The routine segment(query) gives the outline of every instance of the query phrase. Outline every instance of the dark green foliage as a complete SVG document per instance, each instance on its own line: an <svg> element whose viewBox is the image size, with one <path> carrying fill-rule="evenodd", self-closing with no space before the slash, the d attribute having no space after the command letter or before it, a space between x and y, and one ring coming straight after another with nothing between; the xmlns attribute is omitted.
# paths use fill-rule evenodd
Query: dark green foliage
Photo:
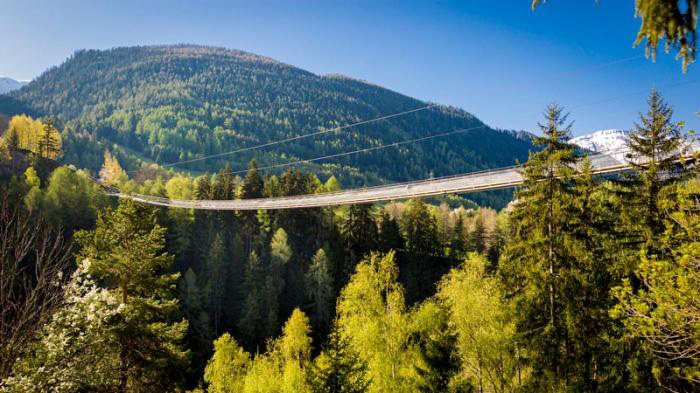
<svg viewBox="0 0 700 393"><path fill-rule="evenodd" d="M566 126L566 116L561 108L552 103L545 113L546 124L540 125L544 136L534 140L543 150L531 154L523 172L524 186L517 196L517 203L512 213L513 233L502 258L502 272L506 287L513 288L513 300L520 311L517 315L517 326L533 358L533 383L542 389L557 389L568 384L569 374L567 358L570 354L567 319L562 314L567 306L569 295L564 292L571 263L570 253L566 246L568 237L566 213L572 202L571 180L575 173L574 164L578 161L574 154L575 148L566 142L569 136L570 126Z"/></svg>
<svg viewBox="0 0 700 393"><path fill-rule="evenodd" d="M264 268L257 254L254 252L249 256L245 271L245 279L242 292L243 298L243 305L241 318L238 325L245 343L250 346L254 346L257 344L261 349L264 336L261 328L264 323L265 309L264 288Z"/></svg>
<svg viewBox="0 0 700 393"><path fill-rule="evenodd" d="M347 277L354 272L355 265L365 256L371 251L376 249L378 234L377 226L371 213L371 205L352 205L348 207L347 215L341 225L341 233L344 239L346 250L348 251L344 267L344 273Z"/></svg>
<svg viewBox="0 0 700 393"><path fill-rule="evenodd" d="M425 103L368 83L339 76L320 76L250 53L198 46L157 46L78 51L61 66L52 68L8 99L23 101L53 116L76 134L90 134L96 142L119 145L132 158L163 163L192 159L286 138L422 107ZM528 139L514 133L485 128L413 145L408 149L387 148L374 153L340 158L329 164L307 164L303 167L324 177L335 175L345 187L377 184L381 181L412 180L512 165L516 159L523 161L530 146ZM183 170L215 172L229 162L234 170L243 170L250 159L256 158L262 166L365 148L484 124L470 114L455 108L435 107L430 109L325 135L179 166ZM511 193L484 194L485 203L496 206L506 205ZM78 159L80 164L90 163L94 157L81 156L81 150L66 147L66 158ZM139 164L122 158L127 170L138 169Z"/></svg>
<svg viewBox="0 0 700 393"><path fill-rule="evenodd" d="M635 128L630 135L628 144L630 152L626 157L635 170L624 179L623 185L627 191L624 195L626 208L624 209L630 217L630 227L637 226L643 239L652 253L658 238L664 229L661 209L659 205L659 194L664 187L684 180L692 172L687 170L691 162L679 160L686 153L683 148L680 129L678 125L672 122L672 108L665 103L657 91L653 90L648 99L649 108L647 114L640 114L640 122L635 124ZM685 176L668 176L669 173L683 173Z"/></svg>
<svg viewBox="0 0 700 393"><path fill-rule="evenodd" d="M367 377L367 365L352 348L348 339L342 337L334 328L329 335L327 343L323 348L322 355L309 369L307 379L313 393L362 393L368 391L369 381Z"/></svg>
<svg viewBox="0 0 700 393"><path fill-rule="evenodd" d="M434 255L438 252L439 246L436 221L427 209L427 205L420 199L413 199L408 203L408 207L402 218L400 224L403 237L406 242L406 250L411 253L427 255Z"/></svg>
<svg viewBox="0 0 700 393"><path fill-rule="evenodd" d="M120 320L114 321L114 332L119 343L119 384L116 388L118 392L135 391L161 391L170 389L181 380L183 370L188 359L188 352L179 347L187 329L187 321L174 322L171 317L178 307L178 302L172 296L179 274L166 274L173 257L163 252L165 228L156 225L154 209L123 200L116 210L107 210L98 217L96 230L76 232L76 239L82 247L78 260L89 259L90 272L102 280L117 293L124 307Z"/></svg>
<svg viewBox="0 0 700 393"><path fill-rule="evenodd" d="M473 230L469 235L470 239L470 243L471 249L475 251L480 254L483 254L486 249L487 238L483 220L482 216L479 213L476 217Z"/></svg>
<svg viewBox="0 0 700 393"><path fill-rule="evenodd" d="M396 219L390 217L388 213L382 212L381 218L379 224L379 250L383 252L387 252L391 250L399 250L404 248L404 241L401 236L399 225Z"/></svg>

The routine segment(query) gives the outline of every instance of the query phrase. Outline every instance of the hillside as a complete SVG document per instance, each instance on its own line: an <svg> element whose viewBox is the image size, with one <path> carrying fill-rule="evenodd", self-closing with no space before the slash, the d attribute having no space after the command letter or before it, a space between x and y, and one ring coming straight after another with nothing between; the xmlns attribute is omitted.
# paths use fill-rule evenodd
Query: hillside
<svg viewBox="0 0 700 393"><path fill-rule="evenodd" d="M61 65L50 69L21 90L10 93L11 98L28 105L39 113L55 116L66 130L66 161L95 170L102 164L100 150L106 146L116 152L127 169L137 169L144 162L168 163L196 158L422 107L426 103L369 83L337 75L321 76L254 54L217 48L181 45L177 46L137 47L78 51ZM531 143L514 133L487 128L466 133L337 159L322 165L305 166L323 176L336 175L345 187L447 175L510 165L516 160L525 161ZM229 162L234 170L243 169L254 156L262 166L356 150L483 124L478 118L458 108L436 107L383 121L254 151L184 165L177 168L197 172L216 171ZM498 198L501 205L507 194L501 193Z"/></svg>

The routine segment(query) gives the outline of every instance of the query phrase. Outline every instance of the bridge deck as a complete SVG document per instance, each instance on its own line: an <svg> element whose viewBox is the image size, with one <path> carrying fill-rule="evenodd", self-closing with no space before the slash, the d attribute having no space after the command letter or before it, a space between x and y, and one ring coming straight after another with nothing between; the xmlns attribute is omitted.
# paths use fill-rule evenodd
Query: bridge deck
<svg viewBox="0 0 700 393"><path fill-rule="evenodd" d="M265 210L318 207L368 203L456 193L467 193L509 188L522 184L523 180L518 167L509 168L472 173L454 176L366 188L345 190L337 192L273 198L237 200L176 200L146 195L122 193L117 191L109 192L110 195L152 205L180 208L212 210ZM593 172L598 174L622 171L629 167L622 158L623 152L611 153L603 153L590 156Z"/></svg>

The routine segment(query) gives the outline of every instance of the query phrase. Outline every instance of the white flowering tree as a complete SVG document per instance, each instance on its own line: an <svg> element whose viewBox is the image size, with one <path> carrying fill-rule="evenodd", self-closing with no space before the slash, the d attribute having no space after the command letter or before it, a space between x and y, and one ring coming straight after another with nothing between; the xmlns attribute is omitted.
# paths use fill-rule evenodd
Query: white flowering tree
<svg viewBox="0 0 700 393"><path fill-rule="evenodd" d="M65 304L43 328L25 356L16 362L13 374L0 384L0 392L47 392L62 393L92 391L107 391L118 383L119 356L116 336L110 332L113 320L124 309L115 294L98 286L88 272L90 261L85 258L65 287Z"/></svg>

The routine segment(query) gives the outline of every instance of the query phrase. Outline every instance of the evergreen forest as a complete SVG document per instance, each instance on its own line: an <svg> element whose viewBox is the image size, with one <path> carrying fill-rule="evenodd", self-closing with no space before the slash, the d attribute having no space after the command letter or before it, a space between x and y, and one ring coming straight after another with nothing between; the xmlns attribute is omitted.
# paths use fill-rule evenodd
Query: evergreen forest
<svg viewBox="0 0 700 393"><path fill-rule="evenodd" d="M548 106L522 171L525 182L504 209L456 207L445 200L409 200L382 204L265 211L212 211L160 208L107 197L92 175L124 190L181 199L246 199L338 191L345 183L307 171L266 172L252 159L243 175L236 175L228 164L213 172L174 174L136 181L119 154L103 150L98 170L56 162L69 154L71 119L78 107L65 102L64 118L11 117L0 150L0 263L0 392L618 392L697 391L700 385L700 214L700 188L693 157L684 152L687 131L658 92L652 91L628 141L631 170L614 177L593 176L589 161L569 142L570 123L565 109L555 104Z"/></svg>

